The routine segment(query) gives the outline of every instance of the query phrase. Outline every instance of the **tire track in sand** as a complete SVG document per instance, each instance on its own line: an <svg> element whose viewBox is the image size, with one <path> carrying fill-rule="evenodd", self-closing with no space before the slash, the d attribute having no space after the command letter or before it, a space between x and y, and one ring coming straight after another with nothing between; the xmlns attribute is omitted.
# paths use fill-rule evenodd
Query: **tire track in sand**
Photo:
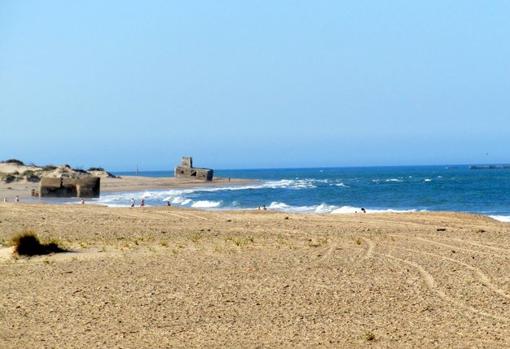
<svg viewBox="0 0 510 349"><path fill-rule="evenodd" d="M324 254L324 255L321 256L317 262L324 262L328 260L332 255L335 250L336 250L337 246L336 242L332 242L331 245Z"/></svg>
<svg viewBox="0 0 510 349"><path fill-rule="evenodd" d="M363 237L360 238L367 243L368 247L368 248L365 254L362 258L362 260L368 259L372 257L373 257L376 244L371 240L367 238Z"/></svg>
<svg viewBox="0 0 510 349"><path fill-rule="evenodd" d="M195 218L207 221L210 219L202 216L187 212L178 212L180 213L174 212L164 212L164 214L159 216L161 216L161 218L164 218L168 216L168 215L188 220L194 218ZM138 216L134 216L137 217L138 219Z"/></svg>
<svg viewBox="0 0 510 349"><path fill-rule="evenodd" d="M435 257L444 260L452 262L462 266L472 271L483 285L488 287L489 289L505 298L510 299L510 295L506 293L503 289L501 289L491 281L491 278L480 269L467 263L451 258L447 257L441 255L428 252L415 250L407 248L399 247L395 247L398 249L405 250L414 253L419 253Z"/></svg>
<svg viewBox="0 0 510 349"><path fill-rule="evenodd" d="M495 251L510 254L510 250L502 248L499 248L494 246L486 245L470 241L466 241L461 239L453 238L444 238L448 240L456 241L474 246L481 248L484 248Z"/></svg>
<svg viewBox="0 0 510 349"><path fill-rule="evenodd" d="M397 261L408 265L416 269L419 273L426 285L429 290L437 295L441 299L447 303L447 304L452 305L478 315L494 319L499 321L506 322L510 322L510 318L503 317L486 312L465 304L449 296L440 289L438 287L435 280L431 274L421 265L417 263L404 259L399 258L388 254L377 253L377 255Z"/></svg>
<svg viewBox="0 0 510 349"><path fill-rule="evenodd" d="M188 218L192 217L195 218L208 221L209 220L210 220L209 218L205 217L195 214L186 212L187 213L181 213L188 216Z"/></svg>
<svg viewBox="0 0 510 349"><path fill-rule="evenodd" d="M427 239L420 237L415 237L415 239L433 244L451 249L456 250L465 251L471 253L487 255L500 258L507 259L510 257L508 256L504 256L491 252L487 252L478 250L474 250L465 248L436 241Z"/></svg>

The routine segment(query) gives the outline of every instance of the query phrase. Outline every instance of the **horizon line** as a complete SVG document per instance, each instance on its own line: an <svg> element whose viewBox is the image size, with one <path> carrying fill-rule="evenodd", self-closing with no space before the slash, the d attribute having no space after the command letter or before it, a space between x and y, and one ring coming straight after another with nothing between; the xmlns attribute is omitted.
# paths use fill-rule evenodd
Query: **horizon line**
<svg viewBox="0 0 510 349"><path fill-rule="evenodd" d="M306 167L269 167L247 168L224 168L212 169L215 171L226 171L249 170L292 170L315 169L330 169L353 168L380 168L403 167L458 167L481 166L501 166L510 165L510 163L460 163L456 164L427 164L409 165L411 164L403 165L366 165L328 166ZM175 169L152 169L142 170L138 169L139 172L173 172ZM111 172L126 172L133 173L137 172L137 170L111 170Z"/></svg>

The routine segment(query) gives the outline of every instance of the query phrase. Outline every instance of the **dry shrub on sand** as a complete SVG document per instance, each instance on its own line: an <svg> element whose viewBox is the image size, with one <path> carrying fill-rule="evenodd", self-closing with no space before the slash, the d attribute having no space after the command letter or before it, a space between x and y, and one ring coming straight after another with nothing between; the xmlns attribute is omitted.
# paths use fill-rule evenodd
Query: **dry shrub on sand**
<svg viewBox="0 0 510 349"><path fill-rule="evenodd" d="M35 233L32 231L27 230L20 233L15 236L11 239L11 245L14 246L14 253L15 253L21 256L28 256L45 255L53 253L66 252L66 250L58 245L59 244L55 242L51 242L46 244L41 243Z"/></svg>

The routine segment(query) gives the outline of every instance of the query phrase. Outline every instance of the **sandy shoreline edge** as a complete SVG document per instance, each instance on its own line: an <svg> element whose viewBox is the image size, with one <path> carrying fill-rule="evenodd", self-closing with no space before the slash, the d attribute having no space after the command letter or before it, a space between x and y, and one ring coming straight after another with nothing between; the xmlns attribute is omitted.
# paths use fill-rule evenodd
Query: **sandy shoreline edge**
<svg viewBox="0 0 510 349"><path fill-rule="evenodd" d="M101 192L105 194L165 190L193 189L208 188L228 188L262 184L265 181L254 179L230 178L216 177L213 181L207 182L181 178L169 177L122 176L115 178L102 178L101 183ZM46 201L31 197L30 193L33 189L38 190L39 183L25 182L5 183L0 183L0 203L3 203L5 198L8 202L13 202L16 196L20 197L20 201L29 204L57 204L61 202L48 200ZM509 217L505 216L487 215L467 212L468 215L487 217L496 221L506 223L510 223ZM391 211L371 212L370 214L396 213L400 214L410 212L420 212L406 209L401 212ZM306 214L332 214L331 212L325 213L303 212ZM457 213L464 214L464 212L441 211L445 213ZM352 213L334 213L334 214L347 215ZM284 212L284 211L275 209L271 211ZM220 211L231 211L229 208ZM435 212L433 211L421 211L424 212ZM194 208L198 210L204 210L199 208ZM96 203L93 205L102 205ZM254 209L246 209L249 211Z"/></svg>

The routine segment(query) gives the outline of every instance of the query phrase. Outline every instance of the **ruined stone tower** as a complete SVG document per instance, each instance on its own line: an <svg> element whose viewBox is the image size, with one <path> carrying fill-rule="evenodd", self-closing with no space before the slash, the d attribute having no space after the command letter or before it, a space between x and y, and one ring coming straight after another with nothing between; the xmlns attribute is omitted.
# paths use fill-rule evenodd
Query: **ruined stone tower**
<svg viewBox="0 0 510 349"><path fill-rule="evenodd" d="M205 168L197 168L193 167L192 157L186 156L181 158L181 164L175 168L175 177L180 178L187 178L208 181L213 181L213 170Z"/></svg>

